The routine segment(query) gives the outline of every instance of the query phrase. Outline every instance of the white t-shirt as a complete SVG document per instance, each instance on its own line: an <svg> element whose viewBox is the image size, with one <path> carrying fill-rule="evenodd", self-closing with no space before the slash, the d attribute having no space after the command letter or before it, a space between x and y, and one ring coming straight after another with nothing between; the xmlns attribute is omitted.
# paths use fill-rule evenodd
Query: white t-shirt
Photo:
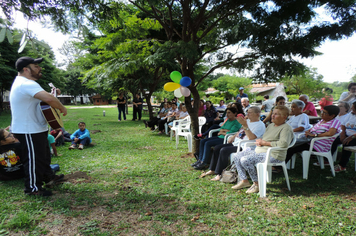
<svg viewBox="0 0 356 236"><path fill-rule="evenodd" d="M339 115L334 118L338 120L339 120L341 125L342 123L343 125L343 123L347 116L348 117L351 113L350 112L342 116L339 116Z"/></svg>
<svg viewBox="0 0 356 236"><path fill-rule="evenodd" d="M273 106L273 102L274 104L273 100L267 100L263 102L262 101L262 105L264 105L264 108L265 112L270 112Z"/></svg>
<svg viewBox="0 0 356 236"><path fill-rule="evenodd" d="M339 101L341 101L345 99L349 94L349 92L343 92L340 96ZM348 102L351 106L352 104L352 103L356 101L356 97L354 97L352 98L347 101L345 102Z"/></svg>
<svg viewBox="0 0 356 236"><path fill-rule="evenodd" d="M36 82L28 79L22 76L17 76L14 81L11 88L10 95L10 101L12 118L11 127L11 132L19 134L33 134L48 131L48 126L46 121L41 111L40 104L41 100L34 98L35 94L39 92L44 91L42 87Z"/></svg>
<svg viewBox="0 0 356 236"><path fill-rule="evenodd" d="M309 117L305 113L299 114L301 115L295 116L296 115L291 116L287 122L292 128L293 129L295 129L299 127L304 127L304 131L309 128Z"/></svg>
<svg viewBox="0 0 356 236"><path fill-rule="evenodd" d="M346 127L346 135L349 136L356 134L356 115L355 115L351 113L344 119L344 121L340 124Z"/></svg>
<svg viewBox="0 0 356 236"><path fill-rule="evenodd" d="M179 119L183 117L185 117L189 115L188 111L185 112L181 111L179 115Z"/></svg>
<svg viewBox="0 0 356 236"><path fill-rule="evenodd" d="M261 138L265 132L266 129L265 124L261 121L260 120L255 122L250 122L249 118L247 121L247 123L248 127L253 134L258 138ZM248 140L248 138L246 134L243 139L242 139L237 136L234 141L233 144L234 146L238 146L239 142L242 140Z"/></svg>

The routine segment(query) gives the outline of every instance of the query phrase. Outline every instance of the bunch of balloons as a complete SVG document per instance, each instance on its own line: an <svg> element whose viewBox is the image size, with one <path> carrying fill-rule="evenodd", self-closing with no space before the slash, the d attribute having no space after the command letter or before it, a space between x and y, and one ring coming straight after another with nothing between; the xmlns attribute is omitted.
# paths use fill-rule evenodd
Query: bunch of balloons
<svg viewBox="0 0 356 236"><path fill-rule="evenodd" d="M191 92L190 91L187 87L192 83L191 78L190 78L187 76L182 77L181 73L177 71L173 71L172 73L171 71L170 77L173 82L169 82L164 85L164 89L167 91L174 91L174 93L175 97L179 97L178 98L183 96L187 97L189 96Z"/></svg>

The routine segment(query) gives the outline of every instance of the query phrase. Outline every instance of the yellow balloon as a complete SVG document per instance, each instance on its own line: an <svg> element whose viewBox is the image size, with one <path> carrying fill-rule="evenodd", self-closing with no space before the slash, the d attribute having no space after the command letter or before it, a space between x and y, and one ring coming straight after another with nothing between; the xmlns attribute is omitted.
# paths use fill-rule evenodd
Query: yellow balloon
<svg viewBox="0 0 356 236"><path fill-rule="evenodd" d="M173 91L179 88L181 85L173 82L169 82L164 85L164 90L169 91Z"/></svg>

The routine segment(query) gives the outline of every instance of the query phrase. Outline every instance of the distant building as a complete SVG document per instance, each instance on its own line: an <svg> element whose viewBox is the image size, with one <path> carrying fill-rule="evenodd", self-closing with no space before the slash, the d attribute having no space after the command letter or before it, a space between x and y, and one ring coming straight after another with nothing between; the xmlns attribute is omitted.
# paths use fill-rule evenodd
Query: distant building
<svg viewBox="0 0 356 236"><path fill-rule="evenodd" d="M253 93L257 95L255 96L262 96L269 95L271 99L272 98L275 98L279 96L283 96L287 99L287 95L286 95L283 83L270 83L268 84L254 84L253 83L252 88L249 92L249 93Z"/></svg>
<svg viewBox="0 0 356 236"><path fill-rule="evenodd" d="M108 99L105 99L107 98L101 96L100 94L97 94L95 95L91 97L90 97L92 101L93 105L108 105L109 103Z"/></svg>

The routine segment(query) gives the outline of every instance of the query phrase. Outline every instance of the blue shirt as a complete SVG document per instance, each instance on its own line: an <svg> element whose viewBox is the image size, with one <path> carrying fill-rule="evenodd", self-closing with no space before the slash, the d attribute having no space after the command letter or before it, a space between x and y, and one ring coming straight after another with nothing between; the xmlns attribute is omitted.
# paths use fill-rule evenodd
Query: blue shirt
<svg viewBox="0 0 356 236"><path fill-rule="evenodd" d="M248 98L248 95L245 93L244 92L241 96L240 94L241 93L237 94L236 99L239 98L243 98L244 97ZM241 103L241 99L236 101L239 103Z"/></svg>
<svg viewBox="0 0 356 236"><path fill-rule="evenodd" d="M89 130L85 129L86 130L82 131L79 129L75 131L70 137L71 140L74 140L74 138L78 138L82 140L83 139L87 137L88 138L89 138L91 144L91 141L90 134Z"/></svg>

